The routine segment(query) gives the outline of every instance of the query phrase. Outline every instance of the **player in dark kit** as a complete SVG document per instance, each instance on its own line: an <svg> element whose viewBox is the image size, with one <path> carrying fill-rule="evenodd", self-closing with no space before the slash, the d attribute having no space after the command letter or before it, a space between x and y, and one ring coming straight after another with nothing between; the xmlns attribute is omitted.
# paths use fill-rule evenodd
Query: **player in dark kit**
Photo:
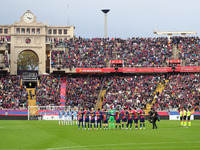
<svg viewBox="0 0 200 150"><path fill-rule="evenodd" d="M124 129L124 124L125 122L127 127L127 115L126 117L127 112L125 108L123 109L125 110L121 111L122 121L122 129Z"/></svg>
<svg viewBox="0 0 200 150"><path fill-rule="evenodd" d="M102 113L99 108L97 112L96 111L97 121L97 129L98 131L98 126L100 123L100 131L101 129L101 123L102 117Z"/></svg>
<svg viewBox="0 0 200 150"><path fill-rule="evenodd" d="M121 129L121 122L119 109L118 108L116 114L115 112L116 120L116 130L118 125L119 125L119 129Z"/></svg>
<svg viewBox="0 0 200 150"><path fill-rule="evenodd" d="M82 126L82 130L83 128L83 110L81 110L83 109L79 110L78 115L79 124L78 128L80 131L80 123Z"/></svg>
<svg viewBox="0 0 200 150"><path fill-rule="evenodd" d="M130 123L130 129L131 129L133 121L132 116L133 113L130 107L129 110L125 113L127 113L128 119L127 128L125 129L128 129Z"/></svg>
<svg viewBox="0 0 200 150"><path fill-rule="evenodd" d="M89 117L90 113L89 109L84 109L86 110L82 113L84 113L85 125L85 131L86 129L86 124L88 124L88 131L89 129Z"/></svg>
<svg viewBox="0 0 200 150"><path fill-rule="evenodd" d="M107 110L103 110L102 114L103 118L103 126L105 131L105 128L108 129L108 117L109 119L108 113L104 112Z"/></svg>
<svg viewBox="0 0 200 150"><path fill-rule="evenodd" d="M142 125L143 125L143 129L145 129L145 119L144 118L145 112L142 107L140 111L139 110L140 120L140 129L142 129Z"/></svg>
<svg viewBox="0 0 200 150"><path fill-rule="evenodd" d="M136 109L137 108L134 108L133 112L134 118L135 128L137 131L138 127L138 113Z"/></svg>
<svg viewBox="0 0 200 150"><path fill-rule="evenodd" d="M90 113L91 117L91 131L92 129L92 125L94 125L94 130L96 130L95 125L95 118L96 114L95 116L96 113L92 108Z"/></svg>

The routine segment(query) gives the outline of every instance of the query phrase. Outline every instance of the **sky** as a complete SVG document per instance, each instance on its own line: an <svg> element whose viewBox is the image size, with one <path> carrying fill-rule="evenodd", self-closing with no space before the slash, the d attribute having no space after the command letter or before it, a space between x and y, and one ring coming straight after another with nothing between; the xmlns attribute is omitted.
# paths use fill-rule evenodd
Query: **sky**
<svg viewBox="0 0 200 150"><path fill-rule="evenodd" d="M19 21L21 16L29 9L37 18L37 22L44 22L48 21L48 25L75 25L75 36L79 36L87 38L100 37L104 37L104 15L101 11L101 9L108 8L111 10L107 15L107 27L108 37L128 38L135 37L156 37L158 36L153 34L153 29L160 31L196 31L198 36L200 32L200 16L199 18L200 10L200 0L0 0L1 4L0 15L0 25L8 25L12 24L16 21Z"/></svg>

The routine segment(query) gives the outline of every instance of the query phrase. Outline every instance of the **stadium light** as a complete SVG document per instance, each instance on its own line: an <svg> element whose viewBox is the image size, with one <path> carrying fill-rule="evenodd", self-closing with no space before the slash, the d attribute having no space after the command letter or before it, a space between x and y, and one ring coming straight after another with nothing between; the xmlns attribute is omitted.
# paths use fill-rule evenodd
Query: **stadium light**
<svg viewBox="0 0 200 150"><path fill-rule="evenodd" d="M107 38L107 13L111 10L109 9L103 9L101 10L105 15L105 25L104 30L105 38Z"/></svg>

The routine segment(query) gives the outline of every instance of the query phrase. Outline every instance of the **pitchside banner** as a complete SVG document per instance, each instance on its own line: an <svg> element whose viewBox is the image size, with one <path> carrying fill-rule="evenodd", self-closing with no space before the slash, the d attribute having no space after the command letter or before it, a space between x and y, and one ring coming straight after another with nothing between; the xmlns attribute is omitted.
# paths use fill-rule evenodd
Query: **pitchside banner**
<svg viewBox="0 0 200 150"><path fill-rule="evenodd" d="M169 118L169 120L180 120L180 115L170 115ZM190 120L194 120L194 115L191 115L191 116Z"/></svg>
<svg viewBox="0 0 200 150"><path fill-rule="evenodd" d="M44 115L42 119L43 120L59 120L59 116L57 115ZM61 119L64 120L64 119L65 118Z"/></svg>

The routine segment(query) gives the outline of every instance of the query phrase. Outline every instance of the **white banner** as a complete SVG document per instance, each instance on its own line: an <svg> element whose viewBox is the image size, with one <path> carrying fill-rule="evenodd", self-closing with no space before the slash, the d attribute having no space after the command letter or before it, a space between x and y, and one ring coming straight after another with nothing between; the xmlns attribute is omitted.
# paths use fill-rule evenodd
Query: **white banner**
<svg viewBox="0 0 200 150"><path fill-rule="evenodd" d="M180 120L180 115L170 115L169 118L169 120ZM190 120L194 120L194 115L191 115Z"/></svg>
<svg viewBox="0 0 200 150"><path fill-rule="evenodd" d="M57 115L44 115L42 119L45 120L59 120L59 116ZM64 118L63 117L63 119L64 119Z"/></svg>

